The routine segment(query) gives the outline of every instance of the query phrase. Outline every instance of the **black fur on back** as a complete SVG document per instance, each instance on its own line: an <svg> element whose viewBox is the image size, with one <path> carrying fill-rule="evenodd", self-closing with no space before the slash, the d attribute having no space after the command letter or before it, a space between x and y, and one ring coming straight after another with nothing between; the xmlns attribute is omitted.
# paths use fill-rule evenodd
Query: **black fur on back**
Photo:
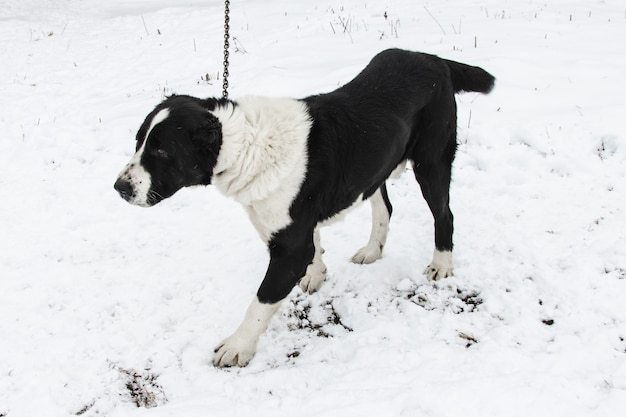
<svg viewBox="0 0 626 417"><path fill-rule="evenodd" d="M404 160L445 160L447 165L452 162L456 145L456 107L454 93L460 90L486 92L492 88L495 78L480 68L445 60L432 55L390 48L376 55L365 69L347 84L332 92L304 98L314 123L309 138L309 165L307 178L293 207L293 216L302 210L313 210L317 221L324 220L351 205L361 193L366 199L379 188L398 164Z"/></svg>

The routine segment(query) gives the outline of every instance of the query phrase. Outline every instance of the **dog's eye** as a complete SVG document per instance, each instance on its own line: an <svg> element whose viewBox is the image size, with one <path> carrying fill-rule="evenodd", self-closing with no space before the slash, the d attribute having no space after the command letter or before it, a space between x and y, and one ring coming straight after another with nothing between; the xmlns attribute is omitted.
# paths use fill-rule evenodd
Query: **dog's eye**
<svg viewBox="0 0 626 417"><path fill-rule="evenodd" d="M153 152L154 155L160 158L167 158L169 157L169 153L164 149L159 147L159 148L154 149Z"/></svg>

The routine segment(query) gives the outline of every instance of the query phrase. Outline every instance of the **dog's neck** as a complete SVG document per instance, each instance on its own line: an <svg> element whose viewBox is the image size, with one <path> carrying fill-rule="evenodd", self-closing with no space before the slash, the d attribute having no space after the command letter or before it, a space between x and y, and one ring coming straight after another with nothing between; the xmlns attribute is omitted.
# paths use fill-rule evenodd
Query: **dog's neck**
<svg viewBox="0 0 626 417"><path fill-rule="evenodd" d="M304 179L306 169L307 141L311 124L311 120L304 103L293 99L271 98L250 96L238 100L236 104L230 103L211 111L222 123L222 143L214 170L215 174L212 181L221 192L245 205L252 205L257 201L268 199L277 189L294 188L287 194L295 194Z"/></svg>

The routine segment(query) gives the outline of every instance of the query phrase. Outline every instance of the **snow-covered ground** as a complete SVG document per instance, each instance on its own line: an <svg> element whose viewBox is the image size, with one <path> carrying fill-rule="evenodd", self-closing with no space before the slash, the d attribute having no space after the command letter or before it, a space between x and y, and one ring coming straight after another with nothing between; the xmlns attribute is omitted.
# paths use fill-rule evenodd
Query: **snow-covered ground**
<svg viewBox="0 0 626 417"><path fill-rule="evenodd" d="M522 1L468 0L366 2L362 0L268 1L234 0L231 5L231 97L253 94L298 97L331 90L353 78L377 52L392 46L420 50L486 68L498 78L492 95L459 95L459 145L451 193L455 224L455 277L433 284L420 275L434 249L432 218L409 171L388 188L395 210L384 258L370 266L351 265L347 259L368 239L370 210L365 204L340 223L321 231L330 278L318 293L308 296L295 289L261 340L256 358L244 369L215 369L211 364L213 347L236 328L264 273L268 255L241 208L211 188L184 190L151 210L128 206L112 189L113 180L134 151L134 133L147 113L168 93L221 96L223 3L195 0L3 0L0 11L0 417L69 416L493 416L617 416L626 414L626 42L626 10L623 1Z"/></svg>

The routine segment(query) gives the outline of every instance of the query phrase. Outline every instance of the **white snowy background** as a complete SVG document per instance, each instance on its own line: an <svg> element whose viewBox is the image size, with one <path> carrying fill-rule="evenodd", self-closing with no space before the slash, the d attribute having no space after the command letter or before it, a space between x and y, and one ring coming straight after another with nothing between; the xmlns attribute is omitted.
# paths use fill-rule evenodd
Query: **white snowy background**
<svg viewBox="0 0 626 417"><path fill-rule="evenodd" d="M371 266L352 265L347 260L368 238L370 222L367 204L321 234L330 278L318 293L306 296L296 288L259 342L257 355L246 369L215 369L211 364L214 346L236 328L265 271L268 254L240 207L211 188L184 190L152 209L132 207L117 196L111 185L134 151L134 134L147 113L168 93L221 96L223 5L221 1L177 0L2 0L0 8L0 416L398 416L625 416L626 410L626 6L621 0L503 1L487 0L391 1L269 1L233 0L231 7L231 98L251 94L298 97L330 91L354 77L376 53L391 46L424 51L485 68L498 78L492 95L459 95L458 155L454 167L451 196L455 222L455 277L433 284L421 275L433 252L433 221L410 169L388 185L395 212L384 257Z"/></svg>

